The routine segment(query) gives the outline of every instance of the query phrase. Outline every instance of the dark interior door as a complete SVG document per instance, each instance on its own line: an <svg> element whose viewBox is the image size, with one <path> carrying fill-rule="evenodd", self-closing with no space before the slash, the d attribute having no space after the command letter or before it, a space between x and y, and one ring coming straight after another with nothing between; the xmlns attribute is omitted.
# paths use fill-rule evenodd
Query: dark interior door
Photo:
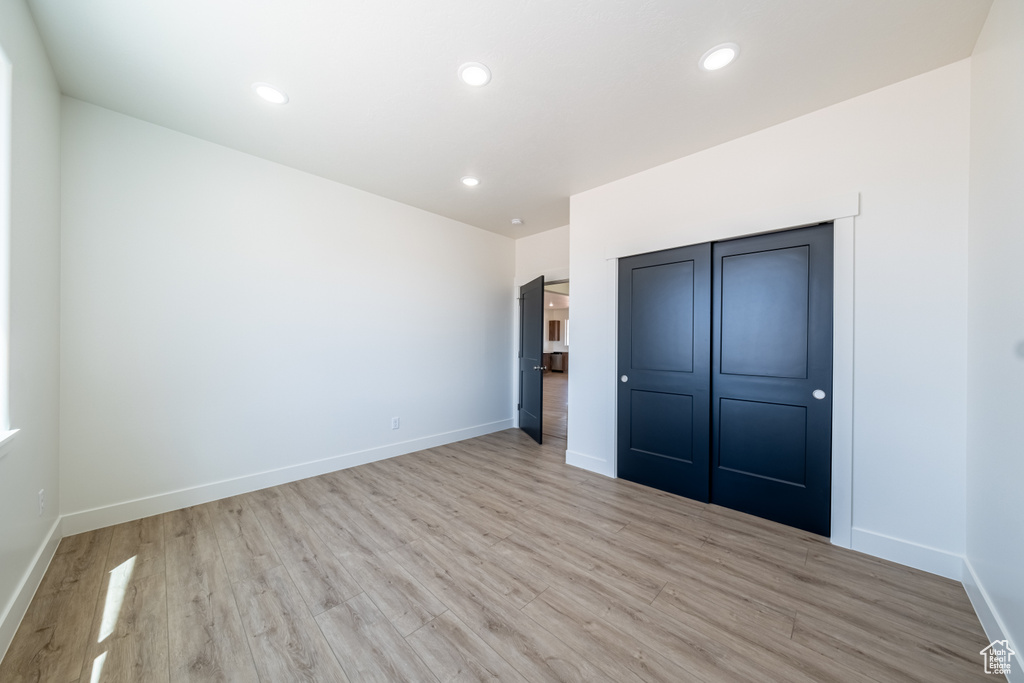
<svg viewBox="0 0 1024 683"><path fill-rule="evenodd" d="M827 536L830 532L833 244L832 224L818 226L717 243L713 245L714 290L713 295L712 446L711 500L715 503Z"/></svg>
<svg viewBox="0 0 1024 683"><path fill-rule="evenodd" d="M711 251L709 243L621 259L619 264L618 413L618 477L707 502L709 491L709 417Z"/></svg>
<svg viewBox="0 0 1024 683"><path fill-rule="evenodd" d="M542 442L543 384L542 375L543 371L544 315L544 277L542 276L521 287L520 292L520 332L519 377L520 397L518 414L520 428L538 443Z"/></svg>

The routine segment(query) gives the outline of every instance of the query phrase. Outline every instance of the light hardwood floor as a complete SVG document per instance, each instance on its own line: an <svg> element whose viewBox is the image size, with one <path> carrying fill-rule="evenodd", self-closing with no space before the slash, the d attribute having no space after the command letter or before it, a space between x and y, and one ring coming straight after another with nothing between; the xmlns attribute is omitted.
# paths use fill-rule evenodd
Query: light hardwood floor
<svg viewBox="0 0 1024 683"><path fill-rule="evenodd" d="M2 683L125 681L602 681L878 681L985 681L979 651L988 643L958 583L831 546L824 538L564 465L564 440L540 447L515 429L64 539L0 669Z"/></svg>
<svg viewBox="0 0 1024 683"><path fill-rule="evenodd" d="M567 439L567 415L568 377L567 373L546 372L543 376L542 434L546 437L552 437L560 439Z"/></svg>

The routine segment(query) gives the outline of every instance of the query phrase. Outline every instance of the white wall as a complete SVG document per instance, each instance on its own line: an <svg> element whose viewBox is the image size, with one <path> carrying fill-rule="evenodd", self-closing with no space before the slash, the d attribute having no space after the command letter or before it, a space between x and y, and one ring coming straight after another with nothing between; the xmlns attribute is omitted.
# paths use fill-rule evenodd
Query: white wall
<svg viewBox="0 0 1024 683"><path fill-rule="evenodd" d="M517 239L515 243L515 284L517 288L542 275L549 281L569 279L570 226L566 225L558 228ZM518 288L515 293L518 297Z"/></svg>
<svg viewBox="0 0 1024 683"><path fill-rule="evenodd" d="M972 94L969 253L969 285L967 507L967 555L969 567L965 582L991 638L1010 638L1018 655L1014 662L1017 680L1024 680L1024 500L1024 252L1024 5L1019 0L996 0L972 57ZM989 615L977 597L988 598Z"/></svg>
<svg viewBox="0 0 1024 683"><path fill-rule="evenodd" d="M21 0L0 2L0 45L12 65L12 168L10 322L10 410L12 426L21 430L0 459L0 658L6 650L60 536L57 521L59 489L58 476L59 306L59 186L60 180L59 131L60 97L57 85L30 14ZM47 492L48 503L45 515L38 516L37 493L42 488Z"/></svg>
<svg viewBox="0 0 1024 683"><path fill-rule="evenodd" d="M569 308L545 308L544 323L544 352L568 352L569 350L565 343L566 339L565 334L565 322L569 316ZM552 341L548 339L548 323L553 320L560 321L560 337L558 341Z"/></svg>
<svg viewBox="0 0 1024 683"><path fill-rule="evenodd" d="M571 197L572 344L568 461L607 474L614 474L616 257L736 236L746 232L787 227L770 223L776 215L801 214L802 207L828 204L831 197L860 193L860 212L855 221L855 265L853 547L949 575L958 571L964 548L965 488L964 484L966 357L966 237L969 137L970 64L964 61L575 196Z"/></svg>
<svg viewBox="0 0 1024 683"><path fill-rule="evenodd" d="M514 241L479 229L65 97L63 102L61 479L63 512L69 529L87 528L467 437L510 426L511 284L514 276ZM401 430L391 431L391 416L401 417Z"/></svg>

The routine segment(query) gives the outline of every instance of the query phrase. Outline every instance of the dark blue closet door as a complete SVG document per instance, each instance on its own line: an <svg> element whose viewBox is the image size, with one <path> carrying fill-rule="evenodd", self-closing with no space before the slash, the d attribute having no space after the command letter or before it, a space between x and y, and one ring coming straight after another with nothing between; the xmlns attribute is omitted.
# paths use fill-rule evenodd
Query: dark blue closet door
<svg viewBox="0 0 1024 683"><path fill-rule="evenodd" d="M621 259L619 263L617 457L618 477L707 502L709 493L710 353L711 248L709 243Z"/></svg>
<svg viewBox="0 0 1024 683"><path fill-rule="evenodd" d="M711 378L712 436L711 502L821 534L830 534L833 244L832 224L715 243L713 247L713 353Z"/></svg>

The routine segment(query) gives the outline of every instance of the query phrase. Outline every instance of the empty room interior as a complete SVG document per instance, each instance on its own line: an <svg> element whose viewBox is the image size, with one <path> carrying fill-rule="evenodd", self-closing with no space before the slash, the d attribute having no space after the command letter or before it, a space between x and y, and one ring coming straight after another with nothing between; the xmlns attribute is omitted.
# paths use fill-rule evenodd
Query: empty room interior
<svg viewBox="0 0 1024 683"><path fill-rule="evenodd" d="M627 0L379 2L6 0L0 4L0 580L0 682L69 683L112 681L911 681L1024 680L1024 4L1018 0Z"/></svg>

